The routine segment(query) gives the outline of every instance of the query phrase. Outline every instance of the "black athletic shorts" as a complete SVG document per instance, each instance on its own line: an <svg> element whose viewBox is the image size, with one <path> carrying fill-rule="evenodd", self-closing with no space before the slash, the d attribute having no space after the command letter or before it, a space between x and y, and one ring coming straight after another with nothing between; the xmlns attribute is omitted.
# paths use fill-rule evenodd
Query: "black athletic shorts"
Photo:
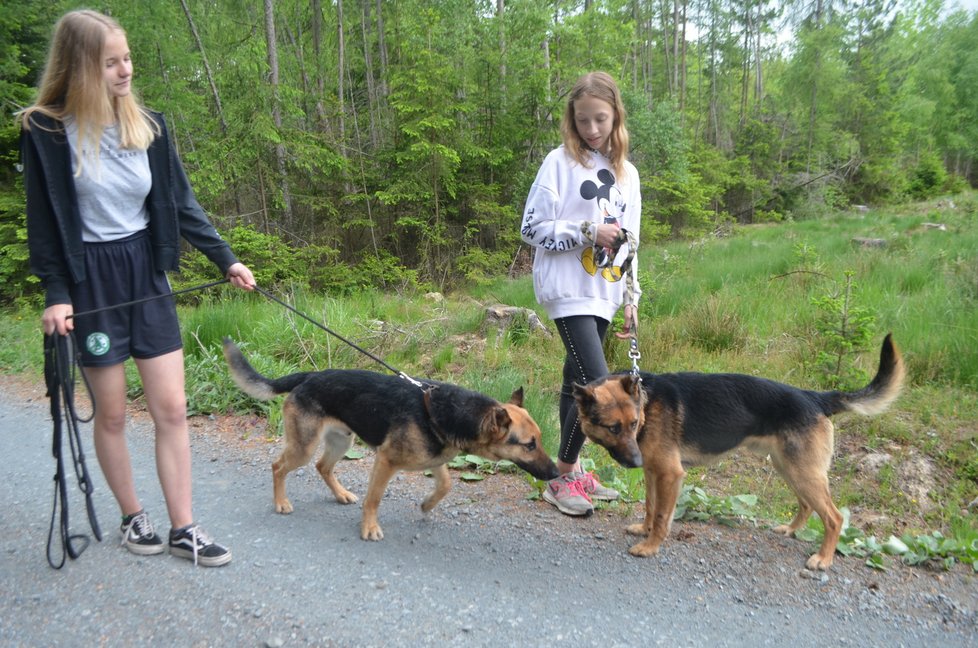
<svg viewBox="0 0 978 648"><path fill-rule="evenodd" d="M107 309L88 315L78 314L159 295L169 295L172 291L165 273L154 269L149 233L144 231L116 241L85 244L86 281L74 285L71 291L74 319L74 332L81 354L82 365L96 367L109 366L123 362L130 357L141 359L153 358L182 348L182 339L173 297L162 297L135 305Z"/></svg>

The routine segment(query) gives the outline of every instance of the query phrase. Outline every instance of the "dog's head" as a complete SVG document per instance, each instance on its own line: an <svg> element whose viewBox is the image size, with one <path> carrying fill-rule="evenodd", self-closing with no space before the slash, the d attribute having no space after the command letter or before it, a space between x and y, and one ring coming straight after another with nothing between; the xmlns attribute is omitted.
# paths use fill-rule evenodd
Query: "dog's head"
<svg viewBox="0 0 978 648"><path fill-rule="evenodd" d="M549 480L558 477L558 469L543 447L541 431L532 417L523 407L523 391L522 387L513 392L508 403L499 403L484 416L481 436L482 446L477 453L487 458L495 460L507 459L538 479Z"/></svg>
<svg viewBox="0 0 978 648"><path fill-rule="evenodd" d="M573 389L582 430L588 438L606 448L613 459L626 468L642 466L642 458L637 439L639 431L644 423L645 393L638 378L629 374L606 376L585 386L574 384Z"/></svg>

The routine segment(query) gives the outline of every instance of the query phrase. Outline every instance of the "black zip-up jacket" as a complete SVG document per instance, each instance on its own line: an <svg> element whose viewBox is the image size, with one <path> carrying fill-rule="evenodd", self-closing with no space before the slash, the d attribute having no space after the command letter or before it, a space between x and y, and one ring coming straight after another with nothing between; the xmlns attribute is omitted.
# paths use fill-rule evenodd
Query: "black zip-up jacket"
<svg viewBox="0 0 978 648"><path fill-rule="evenodd" d="M24 164L29 262L31 272L40 278L46 292L45 306L71 303L69 287L86 280L81 220L71 165L71 149L62 123L36 112L31 118L31 128L21 131L21 155ZM170 137L162 113L151 112L151 116L159 125L161 133L147 149L152 182L147 201L150 234L155 267L162 272L179 270L180 236L185 239L215 264L224 276L237 259L226 242L221 238L196 199Z"/></svg>

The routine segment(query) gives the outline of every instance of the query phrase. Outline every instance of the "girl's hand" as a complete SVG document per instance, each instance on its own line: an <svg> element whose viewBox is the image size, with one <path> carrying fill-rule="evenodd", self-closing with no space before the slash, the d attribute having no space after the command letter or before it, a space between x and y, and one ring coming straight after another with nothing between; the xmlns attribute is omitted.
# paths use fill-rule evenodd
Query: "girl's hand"
<svg viewBox="0 0 978 648"><path fill-rule="evenodd" d="M253 275L249 268L242 263L238 262L231 265L227 272L227 279L236 287L251 291L257 286Z"/></svg>
<svg viewBox="0 0 978 648"><path fill-rule="evenodd" d="M637 328L637 310L635 306L631 305L626 305L624 308L624 321L622 331L614 333L618 339L630 339L635 335Z"/></svg>
<svg viewBox="0 0 978 648"><path fill-rule="evenodd" d="M74 328L73 319L69 318L73 313L73 308L72 304L53 304L45 309L42 315L42 325L45 335L51 335L56 332L60 335L65 335Z"/></svg>
<svg viewBox="0 0 978 648"><path fill-rule="evenodd" d="M596 226L595 231L595 244L600 247L613 249L615 244L620 227L614 223L601 223Z"/></svg>

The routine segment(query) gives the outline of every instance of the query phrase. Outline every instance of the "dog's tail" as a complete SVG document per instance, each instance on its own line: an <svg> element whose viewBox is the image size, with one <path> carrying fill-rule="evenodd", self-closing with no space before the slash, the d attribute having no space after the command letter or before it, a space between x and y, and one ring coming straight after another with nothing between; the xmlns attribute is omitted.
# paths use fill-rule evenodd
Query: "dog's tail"
<svg viewBox="0 0 978 648"><path fill-rule="evenodd" d="M882 344L878 371L873 379L866 387L854 392L825 392L828 415L844 411L850 411L867 416L879 414L886 410L899 395L906 373L904 362L900 353L892 339L892 334L887 334Z"/></svg>
<svg viewBox="0 0 978 648"><path fill-rule="evenodd" d="M223 343L223 350L231 375L235 382L245 393L254 398L262 400L269 400L280 394L289 392L305 380L308 374L307 372L296 373L276 379L267 378L254 369L231 338L225 337Z"/></svg>

